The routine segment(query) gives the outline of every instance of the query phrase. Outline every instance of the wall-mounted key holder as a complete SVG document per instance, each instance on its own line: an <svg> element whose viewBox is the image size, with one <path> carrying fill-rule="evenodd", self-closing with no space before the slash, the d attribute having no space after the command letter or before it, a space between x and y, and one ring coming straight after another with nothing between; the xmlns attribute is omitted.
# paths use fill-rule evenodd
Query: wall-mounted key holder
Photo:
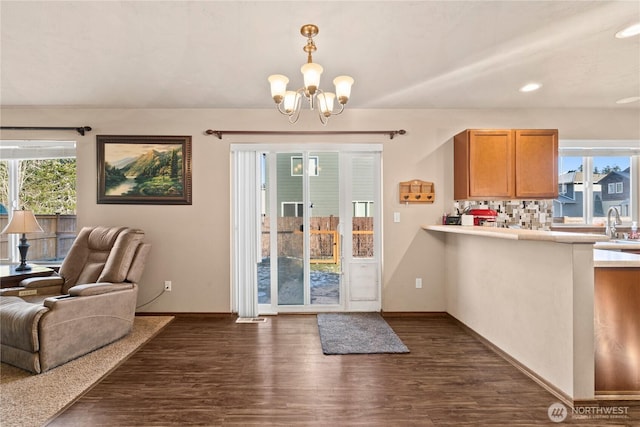
<svg viewBox="0 0 640 427"><path fill-rule="evenodd" d="M434 182L430 182L418 180L411 180L413 181L399 182L399 201L406 203L433 203L435 200Z"/></svg>

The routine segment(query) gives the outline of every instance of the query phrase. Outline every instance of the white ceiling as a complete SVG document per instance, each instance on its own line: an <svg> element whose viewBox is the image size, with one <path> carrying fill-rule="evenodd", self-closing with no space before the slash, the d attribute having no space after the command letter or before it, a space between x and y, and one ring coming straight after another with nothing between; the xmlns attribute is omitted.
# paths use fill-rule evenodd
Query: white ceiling
<svg viewBox="0 0 640 427"><path fill-rule="evenodd" d="M293 90L302 85L299 67L306 61L300 27L309 22L319 26L314 61L325 67L321 87L331 91L330 80L342 73L355 77L350 108L591 108L640 109L640 102L618 106L616 99L640 95L640 36L619 40L613 35L625 26L640 21L640 1L256 1L1 1L1 105L6 106L48 106L162 108L273 108L266 76L277 73L289 76ZM517 89L532 80L544 84L541 90L526 95Z"/></svg>

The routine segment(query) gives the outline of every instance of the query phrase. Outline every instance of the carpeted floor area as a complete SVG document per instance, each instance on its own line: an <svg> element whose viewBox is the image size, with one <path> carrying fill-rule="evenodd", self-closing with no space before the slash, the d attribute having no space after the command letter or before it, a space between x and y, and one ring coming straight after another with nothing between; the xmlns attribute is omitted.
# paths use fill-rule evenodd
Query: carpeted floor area
<svg viewBox="0 0 640 427"><path fill-rule="evenodd" d="M174 319L170 316L139 316L135 318L132 332L122 339L70 362L42 374L36 375L15 367L2 363L0 367L0 422L3 427L24 426L41 426L63 409L67 407L152 338Z"/></svg>

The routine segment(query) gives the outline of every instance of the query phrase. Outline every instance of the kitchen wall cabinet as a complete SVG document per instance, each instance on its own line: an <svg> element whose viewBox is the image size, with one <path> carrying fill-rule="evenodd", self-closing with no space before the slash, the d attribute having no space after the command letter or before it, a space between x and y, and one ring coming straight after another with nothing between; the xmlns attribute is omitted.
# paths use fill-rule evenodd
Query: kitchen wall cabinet
<svg viewBox="0 0 640 427"><path fill-rule="evenodd" d="M547 199L557 197L558 191L557 176L558 134L557 130L511 130L490 130L468 129L454 136L454 200L472 199Z"/></svg>

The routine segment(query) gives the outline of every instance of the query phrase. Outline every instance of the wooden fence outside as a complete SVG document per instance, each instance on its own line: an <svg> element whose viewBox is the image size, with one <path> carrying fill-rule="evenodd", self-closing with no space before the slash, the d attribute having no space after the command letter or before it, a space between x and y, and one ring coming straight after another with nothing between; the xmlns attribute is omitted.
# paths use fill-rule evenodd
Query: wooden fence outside
<svg viewBox="0 0 640 427"><path fill-rule="evenodd" d="M45 233L28 233L27 238L30 246L27 258L31 262L52 262L61 261L67 254L76 236L76 229L77 223L75 215L36 215L37 220ZM340 243L337 228L339 221L337 217L314 217L310 219L311 236L310 241L311 259L312 263L338 263L340 251ZM278 221L278 257L298 257L302 253L303 235L301 231L302 223L302 217L280 217ZM352 219L353 223L353 257L373 257L373 217L357 217ZM263 258L269 256L269 218L265 217L262 234L262 250ZM9 255L7 235L0 235L0 259L7 260ZM9 223L7 214L1 214L0 219L0 231Z"/></svg>
<svg viewBox="0 0 640 427"><path fill-rule="evenodd" d="M340 251L340 243L337 228L339 221L337 217L314 217L310 219L310 258L312 263L338 263ZM278 222L278 257L299 257L303 251L302 217L279 217ZM373 257L373 217L357 217L352 219L353 223L353 257ZM265 216L263 226L261 244L263 258L269 257L269 237L270 233L269 224L269 218Z"/></svg>
<svg viewBox="0 0 640 427"><path fill-rule="evenodd" d="M77 222L75 215L36 215L36 219L44 231L43 233L28 233L26 236L30 247L27 256L28 262L54 262L61 261L66 255L70 249L72 244L75 239ZM6 261L9 257L8 235L0 235L0 258ZM4 228L8 222L8 215L3 213L0 217L0 230Z"/></svg>

